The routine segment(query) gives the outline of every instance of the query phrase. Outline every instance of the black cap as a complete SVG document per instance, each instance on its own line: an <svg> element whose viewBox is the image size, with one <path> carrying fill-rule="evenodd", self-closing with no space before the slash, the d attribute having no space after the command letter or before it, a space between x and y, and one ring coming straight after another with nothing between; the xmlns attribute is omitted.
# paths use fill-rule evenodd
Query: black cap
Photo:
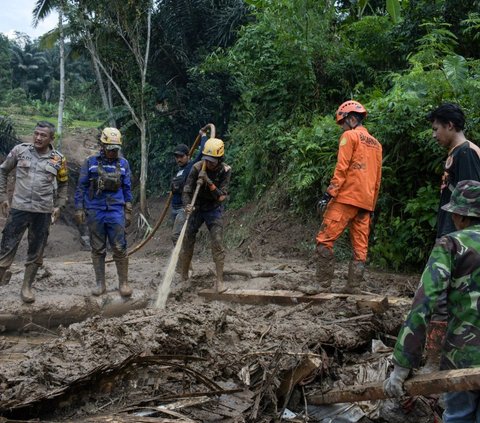
<svg viewBox="0 0 480 423"><path fill-rule="evenodd" d="M188 155L189 153L189 149L187 145L183 144L180 144L176 146L173 153L175 155Z"/></svg>

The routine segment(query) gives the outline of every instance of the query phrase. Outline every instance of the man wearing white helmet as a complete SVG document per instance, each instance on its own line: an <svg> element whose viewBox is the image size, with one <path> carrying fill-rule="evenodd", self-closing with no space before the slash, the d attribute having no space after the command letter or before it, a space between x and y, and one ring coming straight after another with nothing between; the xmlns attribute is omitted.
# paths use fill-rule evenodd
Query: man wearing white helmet
<svg viewBox="0 0 480 423"><path fill-rule="evenodd" d="M129 297L133 293L128 284L128 261L125 228L130 225L132 213L132 202L130 169L128 161L119 155L122 143L120 130L114 128L105 128L102 132L100 138L100 152L86 159L81 168L75 199L76 219L79 224L87 223L89 228L92 260L96 278L96 286L91 293L96 296L102 295L106 291L105 272L106 243L108 239L111 246L119 280L119 292L122 297Z"/></svg>
<svg viewBox="0 0 480 423"><path fill-rule="evenodd" d="M216 267L216 281L215 288L217 292L224 291L223 276L225 253L223 242L223 219L224 209L223 205L228 195L228 190L231 174L231 167L223 162L224 158L224 144L222 140L215 138L210 138L206 142L202 152L202 160L194 164L190 172L184 187L182 198L186 213L191 214L181 252L179 263L179 268L182 280L188 280L188 273L193 254L196 235L202 224L205 223L210 233L212 254ZM197 180L201 180L202 185L200 189L194 206L190 206L197 184Z"/></svg>

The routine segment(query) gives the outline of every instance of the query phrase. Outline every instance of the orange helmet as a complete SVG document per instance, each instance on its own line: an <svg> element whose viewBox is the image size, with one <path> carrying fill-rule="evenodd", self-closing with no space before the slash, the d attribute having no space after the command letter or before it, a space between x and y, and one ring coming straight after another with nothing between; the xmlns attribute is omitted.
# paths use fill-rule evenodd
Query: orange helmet
<svg viewBox="0 0 480 423"><path fill-rule="evenodd" d="M352 100L348 100L340 105L336 113L336 122L338 123L345 118L351 113L354 112L361 114L363 114L365 118L367 115L367 111L364 106L360 103L356 101Z"/></svg>

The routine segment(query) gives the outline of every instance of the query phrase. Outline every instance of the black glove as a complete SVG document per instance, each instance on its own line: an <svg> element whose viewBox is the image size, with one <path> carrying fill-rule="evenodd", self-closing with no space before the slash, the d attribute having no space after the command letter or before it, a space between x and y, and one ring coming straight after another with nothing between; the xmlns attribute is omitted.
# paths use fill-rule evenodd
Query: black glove
<svg viewBox="0 0 480 423"><path fill-rule="evenodd" d="M327 192L325 192L322 197L318 202L316 207L318 215L323 215L324 212L329 202L333 197Z"/></svg>

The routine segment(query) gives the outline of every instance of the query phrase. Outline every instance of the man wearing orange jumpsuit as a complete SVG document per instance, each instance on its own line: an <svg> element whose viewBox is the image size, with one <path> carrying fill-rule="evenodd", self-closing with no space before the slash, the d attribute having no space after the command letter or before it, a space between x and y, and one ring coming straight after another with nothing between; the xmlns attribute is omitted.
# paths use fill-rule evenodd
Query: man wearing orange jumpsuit
<svg viewBox="0 0 480 423"><path fill-rule="evenodd" d="M317 264L316 277L321 288L330 288L331 282L334 275L334 262L333 245L348 225L350 229L350 236L353 249L353 260L349 263L348 282L343 291L349 293L359 293L367 256L370 227L370 221L377 201L381 179L382 153L382 146L367 130L362 124L367 112L363 105L355 101L351 100L343 103L336 112L336 121L345 132L340 136L337 162L334 174L327 189L318 205L320 209L324 211L322 224L316 239Z"/></svg>

